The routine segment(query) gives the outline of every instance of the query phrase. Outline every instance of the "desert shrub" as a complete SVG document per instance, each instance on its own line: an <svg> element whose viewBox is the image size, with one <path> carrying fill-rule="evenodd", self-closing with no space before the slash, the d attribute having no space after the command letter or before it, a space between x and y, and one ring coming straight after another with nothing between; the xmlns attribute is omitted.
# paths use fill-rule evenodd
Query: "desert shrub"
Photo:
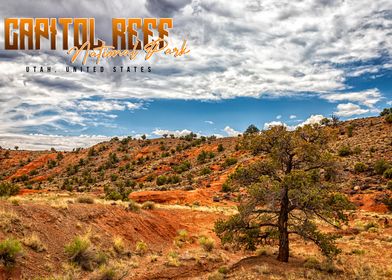
<svg viewBox="0 0 392 280"><path fill-rule="evenodd" d="M80 266L82 269L91 271L98 262L99 260L104 261L104 258L97 258L97 256L91 248L92 244L88 235L80 236L80 235L75 237L72 241L65 246L65 251L70 261Z"/></svg>
<svg viewBox="0 0 392 280"><path fill-rule="evenodd" d="M222 188L221 191L224 192L231 192L232 189L231 188L230 184L227 182L226 182L222 184Z"/></svg>
<svg viewBox="0 0 392 280"><path fill-rule="evenodd" d="M134 201L133 200L129 200L128 206L127 206L126 210L134 212L138 212L140 209L141 208L139 204L138 204Z"/></svg>
<svg viewBox="0 0 392 280"><path fill-rule="evenodd" d="M22 252L22 247L21 243L17 240L12 238L8 238L0 242L0 261L7 267L11 266L16 263L16 259Z"/></svg>
<svg viewBox="0 0 392 280"><path fill-rule="evenodd" d="M352 137L353 135L354 126L351 124L347 127L347 131L348 137Z"/></svg>
<svg viewBox="0 0 392 280"><path fill-rule="evenodd" d="M388 179L392 179L392 168L388 168L390 169L385 170L383 174L383 177Z"/></svg>
<svg viewBox="0 0 392 280"><path fill-rule="evenodd" d="M388 190L392 190L392 180L390 180L389 182L388 180L386 187Z"/></svg>
<svg viewBox="0 0 392 280"><path fill-rule="evenodd" d="M200 163L204 163L209 159L211 159L215 157L215 154L213 152L209 152L202 150L204 151L201 151L197 157L197 161Z"/></svg>
<svg viewBox="0 0 392 280"><path fill-rule="evenodd" d="M14 227L15 226L19 225L21 221L18 215L15 213L11 211L4 210L0 210L0 229L6 232L7 232L11 231Z"/></svg>
<svg viewBox="0 0 392 280"><path fill-rule="evenodd" d="M222 273L218 271L216 272L215 272L211 274L208 276L208 280L223 280L225 279L225 275Z"/></svg>
<svg viewBox="0 0 392 280"><path fill-rule="evenodd" d="M366 171L367 170L367 166L363 163L361 162L357 162L354 166L354 171L357 173L361 173Z"/></svg>
<svg viewBox="0 0 392 280"><path fill-rule="evenodd" d="M392 114L392 107L390 108L384 108L383 111L380 112L380 116L386 116L390 114Z"/></svg>
<svg viewBox="0 0 392 280"><path fill-rule="evenodd" d="M200 175L204 176L202 175L207 175L211 173L212 171L210 167L203 167L201 171L200 170Z"/></svg>
<svg viewBox="0 0 392 280"><path fill-rule="evenodd" d="M190 170L191 166L191 163L189 161L185 161L180 164L173 167L173 169L175 172L180 174L186 171Z"/></svg>
<svg viewBox="0 0 392 280"><path fill-rule="evenodd" d="M91 278L94 280L118 280L123 279L127 276L128 272L123 266L117 263L109 263L111 264L107 264L101 265L95 273L94 277Z"/></svg>
<svg viewBox="0 0 392 280"><path fill-rule="evenodd" d="M79 203L88 204L94 204L94 202L95 202L93 198L88 196L81 196L77 198L77 202Z"/></svg>
<svg viewBox="0 0 392 280"><path fill-rule="evenodd" d="M125 246L124 241L122 237L115 237L113 240L113 249L116 253L120 255L124 254L125 250Z"/></svg>
<svg viewBox="0 0 392 280"><path fill-rule="evenodd" d="M392 113L389 114L385 116L385 121L390 124L392 123Z"/></svg>
<svg viewBox="0 0 392 280"><path fill-rule="evenodd" d="M128 201L129 199L128 197L131 192L132 191L128 189L122 184L120 184L113 188L106 186L104 188L105 195L105 199L110 200L119 200Z"/></svg>
<svg viewBox="0 0 392 280"><path fill-rule="evenodd" d="M25 246L29 247L35 251L38 252L42 252L46 250L46 248L45 246L37 234L34 233L28 237L25 237L22 241L22 242Z"/></svg>
<svg viewBox="0 0 392 280"><path fill-rule="evenodd" d="M224 163L223 166L226 167L233 165L237 163L237 159L235 158L227 158Z"/></svg>
<svg viewBox="0 0 392 280"><path fill-rule="evenodd" d="M135 250L138 255L145 255L148 250L148 245L143 241L138 241L135 246Z"/></svg>
<svg viewBox="0 0 392 280"><path fill-rule="evenodd" d="M215 242L212 238L204 236L201 236L199 239L199 243L200 245L205 251L210 252L212 251L215 246Z"/></svg>
<svg viewBox="0 0 392 280"><path fill-rule="evenodd" d="M155 209L155 203L151 201L147 201L143 203L141 207L144 210L151 210Z"/></svg>
<svg viewBox="0 0 392 280"><path fill-rule="evenodd" d="M222 144L219 144L217 148L218 153L219 152L223 152L224 150L224 148Z"/></svg>
<svg viewBox="0 0 392 280"><path fill-rule="evenodd" d="M169 252L167 256L167 260L166 265L174 267L176 267L180 266L179 256L177 252L172 251L170 252Z"/></svg>
<svg viewBox="0 0 392 280"><path fill-rule="evenodd" d="M381 159L376 161L374 166L374 170L376 174L381 175L389 168L390 168L390 164L386 161L383 159Z"/></svg>
<svg viewBox="0 0 392 280"><path fill-rule="evenodd" d="M167 180L167 177L165 175L161 175L156 178L156 183L158 186L162 186L162 185L166 184Z"/></svg>
<svg viewBox="0 0 392 280"><path fill-rule="evenodd" d="M5 196L10 196L18 194L19 190L19 187L11 183L7 182L1 182L0 185L0 197Z"/></svg>
<svg viewBox="0 0 392 280"><path fill-rule="evenodd" d="M174 240L174 243L176 246L181 248L187 241L188 243L189 237L189 233L184 229L180 230L179 230L177 235Z"/></svg>
<svg viewBox="0 0 392 280"><path fill-rule="evenodd" d="M351 154L351 149L349 147L345 146L341 147L338 151L338 155L343 157L348 156Z"/></svg>

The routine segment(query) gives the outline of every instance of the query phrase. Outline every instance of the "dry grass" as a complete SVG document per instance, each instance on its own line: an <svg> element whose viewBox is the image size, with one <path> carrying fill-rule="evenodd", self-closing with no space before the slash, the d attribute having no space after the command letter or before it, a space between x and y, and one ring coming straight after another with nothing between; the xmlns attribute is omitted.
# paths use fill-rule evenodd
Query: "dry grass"
<svg viewBox="0 0 392 280"><path fill-rule="evenodd" d="M35 251L38 252L42 252L46 250L46 247L39 237L36 233L34 233L29 236L24 238L22 241L22 242L25 246L29 247Z"/></svg>

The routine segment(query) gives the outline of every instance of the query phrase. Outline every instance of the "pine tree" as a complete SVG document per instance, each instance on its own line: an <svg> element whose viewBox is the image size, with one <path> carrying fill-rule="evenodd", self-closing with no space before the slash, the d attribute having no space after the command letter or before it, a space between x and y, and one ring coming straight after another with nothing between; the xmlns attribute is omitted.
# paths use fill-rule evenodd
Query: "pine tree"
<svg viewBox="0 0 392 280"><path fill-rule="evenodd" d="M317 228L316 220L320 220L334 227L339 227L346 219L344 210L352 207L346 197L339 193L336 186L333 182L336 177L336 162L326 148L329 132L325 128L310 125L299 128L295 131L288 131L284 126L275 126L256 135L246 135L242 141L242 146L252 151L254 155L263 155L263 159L255 162L249 166L238 168L230 177L228 182L232 188L245 187L247 195L243 198L239 207L239 212L226 221L219 219L215 225L215 231L224 243L233 243L254 250L265 238L276 236L279 240L279 246L278 261L288 262L289 256L289 235L296 234L307 240L313 241L327 257L332 258L340 252L335 243L336 235L322 232Z"/></svg>

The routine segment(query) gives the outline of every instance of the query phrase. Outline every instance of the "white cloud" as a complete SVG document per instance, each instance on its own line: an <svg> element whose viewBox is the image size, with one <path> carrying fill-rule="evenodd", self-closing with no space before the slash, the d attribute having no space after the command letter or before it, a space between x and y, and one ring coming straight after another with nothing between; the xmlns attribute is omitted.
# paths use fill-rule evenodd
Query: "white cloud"
<svg viewBox="0 0 392 280"><path fill-rule="evenodd" d="M281 115L277 115L276 118L277 120L278 118L278 120L282 118L282 116Z"/></svg>
<svg viewBox="0 0 392 280"><path fill-rule="evenodd" d="M264 129L266 130L274 126L286 126L286 127L288 126L284 123L280 121L270 121L272 122L268 122L264 124Z"/></svg>
<svg viewBox="0 0 392 280"><path fill-rule="evenodd" d="M227 126L222 130L226 132L226 134L230 137L237 136L242 133L238 131L237 131L229 126Z"/></svg>
<svg viewBox="0 0 392 280"><path fill-rule="evenodd" d="M35 150L48 150L53 147L57 150L71 150L79 147L84 148L89 147L97 143L110 140L112 138L107 136L95 135L65 136L57 135L29 134L2 134L0 137L0 146L4 148L13 148L16 144L20 149Z"/></svg>
<svg viewBox="0 0 392 280"><path fill-rule="evenodd" d="M347 101L359 103L359 104L372 108L378 102L382 99L382 96L378 89L372 89L363 91L355 92L341 93L327 94L322 97L331 102Z"/></svg>
<svg viewBox="0 0 392 280"><path fill-rule="evenodd" d="M360 115L369 112L369 110L367 109L363 109L358 105L351 103L347 103L345 104L338 104L337 107L337 111L333 113L341 117L349 117L355 115Z"/></svg>
<svg viewBox="0 0 392 280"><path fill-rule="evenodd" d="M204 122L211 125L215 123L214 122L209 120L208 120L204 121Z"/></svg>
<svg viewBox="0 0 392 280"><path fill-rule="evenodd" d="M325 118L323 115L311 115L310 117L303 122L298 125L298 126L302 126L310 124L318 124L322 121L321 120Z"/></svg>
<svg viewBox="0 0 392 280"><path fill-rule="evenodd" d="M290 115L289 118L292 119L296 119L298 117L295 115Z"/></svg>
<svg viewBox="0 0 392 280"><path fill-rule="evenodd" d="M300 124L291 126L286 124L286 123L279 121L274 121L268 122L264 124L264 130L266 130L274 126L283 126L287 127L288 130L294 130L298 127L299 127L310 124L317 124L321 122L321 120L325 117L322 115L311 115L310 117L301 123Z"/></svg>
<svg viewBox="0 0 392 280"><path fill-rule="evenodd" d="M388 101L387 103L388 105L392 105L392 101Z"/></svg>
<svg viewBox="0 0 392 280"><path fill-rule="evenodd" d="M172 134L176 136L174 137L179 137L189 135L192 131L186 129L180 130L166 130L157 128L151 133L158 136L163 136L165 134L169 135Z"/></svg>

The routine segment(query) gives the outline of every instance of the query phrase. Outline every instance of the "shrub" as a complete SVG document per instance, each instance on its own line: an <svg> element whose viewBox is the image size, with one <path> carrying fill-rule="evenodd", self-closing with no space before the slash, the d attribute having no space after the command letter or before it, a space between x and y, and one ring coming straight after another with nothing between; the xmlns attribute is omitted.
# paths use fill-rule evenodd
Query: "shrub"
<svg viewBox="0 0 392 280"><path fill-rule="evenodd" d="M180 230L179 230L177 235L174 240L174 244L179 247L181 248L188 240L189 239L189 235L187 231L184 229Z"/></svg>
<svg viewBox="0 0 392 280"><path fill-rule="evenodd" d="M113 240L113 248L116 253L121 255L124 254L125 250L125 245L123 240L122 237L115 237Z"/></svg>
<svg viewBox="0 0 392 280"><path fill-rule="evenodd" d="M392 168L388 168L390 169L385 170L383 174L383 177L387 179L392 179Z"/></svg>
<svg viewBox="0 0 392 280"><path fill-rule="evenodd" d="M382 112L381 111L380 116L386 116L390 114L392 114L392 108L384 108Z"/></svg>
<svg viewBox="0 0 392 280"><path fill-rule="evenodd" d="M200 175L204 176L202 175L207 175L211 173L212 171L210 167L203 167L201 171L200 170Z"/></svg>
<svg viewBox="0 0 392 280"><path fill-rule="evenodd" d="M237 163L237 159L235 158L227 158L224 163L223 166L226 167L233 165Z"/></svg>
<svg viewBox="0 0 392 280"><path fill-rule="evenodd" d="M105 199L110 200L119 200L128 201L129 199L128 197L131 192L131 190L124 188L126 187L122 184L120 184L114 188L111 188L107 186L104 187L105 197Z"/></svg>
<svg viewBox="0 0 392 280"><path fill-rule="evenodd" d="M69 243L65 247L65 251L70 261L78 265L82 268L86 270L92 270L94 265L95 257L91 249L91 243L89 238L86 234L85 236L77 236Z"/></svg>
<svg viewBox="0 0 392 280"><path fill-rule="evenodd" d="M392 190L392 180L388 181L386 186L388 190Z"/></svg>
<svg viewBox="0 0 392 280"><path fill-rule="evenodd" d="M8 238L0 242L0 261L7 267L11 266L16 262L16 258L22 253L22 247L21 243L17 240L12 238Z"/></svg>
<svg viewBox="0 0 392 280"><path fill-rule="evenodd" d="M354 171L357 173L361 173L366 171L367 170L367 166L363 163L361 162L357 162L354 166Z"/></svg>
<svg viewBox="0 0 392 280"><path fill-rule="evenodd" d="M169 266L176 267L180 266L179 256L177 252L172 251L168 253L167 258L168 259L166 264Z"/></svg>
<svg viewBox="0 0 392 280"><path fill-rule="evenodd" d="M205 236L201 236L199 239L199 243L200 245L205 251L210 252L212 251L215 245L215 241L211 238Z"/></svg>
<svg viewBox="0 0 392 280"><path fill-rule="evenodd" d="M219 144L217 150L219 152L223 152L224 150L224 148L222 144Z"/></svg>
<svg viewBox="0 0 392 280"><path fill-rule="evenodd" d="M19 187L13 184L6 182L1 182L0 185L0 197L5 196L12 196L18 194L19 190Z"/></svg>
<svg viewBox="0 0 392 280"><path fill-rule="evenodd" d="M392 113L391 113L386 116L385 117L385 121L390 124L392 123Z"/></svg>
<svg viewBox="0 0 392 280"><path fill-rule="evenodd" d="M220 191L225 192L231 192L231 188L229 183L227 182L226 182L222 184L222 190Z"/></svg>
<svg viewBox="0 0 392 280"><path fill-rule="evenodd" d="M143 255L147 252L148 248L148 246L145 242L141 241L138 241L136 244L136 245L135 249L137 254L142 255Z"/></svg>
<svg viewBox="0 0 392 280"><path fill-rule="evenodd" d="M351 151L349 147L345 146L344 146L340 148L338 152L338 155L343 157L348 156L351 154Z"/></svg>
<svg viewBox="0 0 392 280"><path fill-rule="evenodd" d="M27 237L25 237L22 241L25 246L29 247L35 251L38 252L42 252L46 250L46 248L45 246L37 234L33 233L31 236Z"/></svg>
<svg viewBox="0 0 392 280"><path fill-rule="evenodd" d="M79 203L88 204L94 204L94 202L95 202L93 198L88 196L81 196L77 198L77 202Z"/></svg>
<svg viewBox="0 0 392 280"><path fill-rule="evenodd" d="M190 170L191 166L191 163L189 161L185 161L180 164L173 167L173 169L175 172L180 174L186 171Z"/></svg>
<svg viewBox="0 0 392 280"><path fill-rule="evenodd" d="M147 201L143 203L141 207L144 210L151 210L155 209L155 203L151 201Z"/></svg>
<svg viewBox="0 0 392 280"><path fill-rule="evenodd" d="M158 186L162 186L162 185L166 184L167 180L167 177L163 175L161 175L156 178L156 183Z"/></svg>
<svg viewBox="0 0 392 280"><path fill-rule="evenodd" d="M140 205L135 202L136 201L130 200L126 209L126 210L134 212L138 212L140 209Z"/></svg>
<svg viewBox="0 0 392 280"><path fill-rule="evenodd" d="M376 174L381 175L389 168L390 168L390 164L386 161L383 159L377 160L374 166L374 170Z"/></svg>
<svg viewBox="0 0 392 280"><path fill-rule="evenodd" d="M347 127L347 131L348 137L352 137L353 135L354 126L351 124Z"/></svg>

